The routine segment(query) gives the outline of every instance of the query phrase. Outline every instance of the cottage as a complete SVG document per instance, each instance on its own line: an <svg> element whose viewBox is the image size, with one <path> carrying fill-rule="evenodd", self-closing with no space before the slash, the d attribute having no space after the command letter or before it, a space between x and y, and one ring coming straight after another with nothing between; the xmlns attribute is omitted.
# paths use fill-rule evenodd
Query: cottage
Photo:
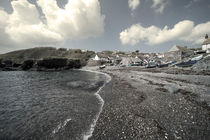
<svg viewBox="0 0 210 140"><path fill-rule="evenodd" d="M171 52L177 51L181 52L182 58L185 57L187 57L194 54L195 53L191 50L186 47L188 46L183 47L176 45L175 45L168 51Z"/></svg>
<svg viewBox="0 0 210 140"><path fill-rule="evenodd" d="M129 66L134 64L138 64L142 62L142 60L136 56L135 58L133 57L122 57L122 59L120 63L122 65Z"/></svg>
<svg viewBox="0 0 210 140"><path fill-rule="evenodd" d="M100 59L97 54L94 59L94 60L99 61Z"/></svg>
<svg viewBox="0 0 210 140"><path fill-rule="evenodd" d="M182 61L183 59L184 58L194 54L194 52L186 47L182 47L177 45L174 45L169 51L161 55L165 56L160 59L163 59L161 60L165 62L176 61Z"/></svg>
<svg viewBox="0 0 210 140"><path fill-rule="evenodd" d="M183 47L176 45L175 45L168 51L171 52L176 51L180 51L184 54L193 54L193 51L187 48L187 46Z"/></svg>
<svg viewBox="0 0 210 140"><path fill-rule="evenodd" d="M142 62L142 60L137 56L131 60L134 62L132 63L136 64Z"/></svg>
<svg viewBox="0 0 210 140"><path fill-rule="evenodd" d="M205 39L202 45L202 50L206 51L206 53L210 53L210 37L209 39L207 34L206 33Z"/></svg>

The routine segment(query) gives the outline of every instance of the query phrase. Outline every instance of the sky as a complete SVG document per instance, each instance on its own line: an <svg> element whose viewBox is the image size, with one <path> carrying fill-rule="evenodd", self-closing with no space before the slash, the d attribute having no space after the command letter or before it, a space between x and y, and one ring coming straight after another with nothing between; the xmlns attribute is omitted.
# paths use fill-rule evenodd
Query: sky
<svg viewBox="0 0 210 140"><path fill-rule="evenodd" d="M80 49L84 49L96 51L112 50L129 51L139 50L141 52L166 52L174 45L187 46L190 48L194 48L201 47L205 34L210 34L210 0L56 0L0 0L0 54L15 50L46 46Z"/></svg>

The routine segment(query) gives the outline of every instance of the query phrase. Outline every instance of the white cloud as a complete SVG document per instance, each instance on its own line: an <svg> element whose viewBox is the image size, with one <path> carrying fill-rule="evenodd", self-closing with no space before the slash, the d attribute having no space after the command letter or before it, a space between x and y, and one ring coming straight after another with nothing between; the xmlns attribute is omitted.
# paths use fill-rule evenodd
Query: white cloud
<svg viewBox="0 0 210 140"><path fill-rule="evenodd" d="M65 9L60 9L57 4L55 0L38 0L38 4L41 8L46 18L48 27L52 30L59 33L66 38L75 39L81 39L89 37L94 37L99 35L104 32L104 19L105 17L100 13L101 11L100 6L98 0L70 0L64 8Z"/></svg>
<svg viewBox="0 0 210 140"><path fill-rule="evenodd" d="M153 0L153 5L150 7L154 9L156 13L163 13L164 10L168 2L166 1L168 0Z"/></svg>
<svg viewBox="0 0 210 140"><path fill-rule="evenodd" d="M56 0L38 0L37 3L40 8L44 14L44 19L39 13L37 7L26 0L20 0L16 1L12 1L11 4L13 11L11 14L6 13L3 9L0 9L0 46L23 45L43 45L48 44L50 45L64 42L66 40L73 40L82 39L90 37L96 37L104 32L104 20L105 16L101 15L100 5L98 0L69 0L64 9L59 8L57 4Z"/></svg>
<svg viewBox="0 0 210 140"><path fill-rule="evenodd" d="M193 44L200 44L202 43L204 34L210 34L210 30L206 30L210 27L210 21L205 23L199 24L195 26L194 27L194 22L189 20L185 20L173 25L175 26L171 29L170 29L166 26L162 29L156 26L144 27L139 24L132 25L131 27L125 30L120 33L120 39L122 43L122 44L126 44L135 45L141 42L151 45L155 45L171 41L184 41Z"/></svg>
<svg viewBox="0 0 210 140"><path fill-rule="evenodd" d="M128 0L128 4L130 9L133 11L139 6L140 2L140 0Z"/></svg>

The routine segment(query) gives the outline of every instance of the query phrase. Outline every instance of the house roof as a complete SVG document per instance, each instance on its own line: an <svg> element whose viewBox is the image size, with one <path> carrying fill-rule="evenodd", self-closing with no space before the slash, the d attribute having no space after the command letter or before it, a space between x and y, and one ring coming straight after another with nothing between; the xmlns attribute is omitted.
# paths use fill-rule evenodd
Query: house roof
<svg viewBox="0 0 210 140"><path fill-rule="evenodd" d="M100 59L97 54L94 59L96 60L100 60Z"/></svg>
<svg viewBox="0 0 210 140"><path fill-rule="evenodd" d="M202 45L206 45L210 44L210 38L209 38L205 40Z"/></svg>
<svg viewBox="0 0 210 140"><path fill-rule="evenodd" d="M169 52L176 51L188 52L192 51L190 50L186 47L183 47L176 45L172 47L169 51Z"/></svg>

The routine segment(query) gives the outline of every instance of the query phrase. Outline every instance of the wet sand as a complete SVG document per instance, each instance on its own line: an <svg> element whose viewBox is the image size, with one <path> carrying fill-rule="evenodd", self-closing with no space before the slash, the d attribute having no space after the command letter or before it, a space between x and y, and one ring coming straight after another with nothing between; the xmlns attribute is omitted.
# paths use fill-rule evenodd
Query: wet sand
<svg viewBox="0 0 210 140"><path fill-rule="evenodd" d="M210 138L210 76L200 73L196 73L189 71L183 74L183 70L169 69L151 69L147 70L140 68L120 68L108 67L101 71L110 75L113 79L101 90L100 95L105 100L103 109L96 124L91 140L113 140L124 139L139 140L143 139L148 140L170 139L171 140L181 139L188 140L209 140ZM100 71L93 67L92 70Z"/></svg>

